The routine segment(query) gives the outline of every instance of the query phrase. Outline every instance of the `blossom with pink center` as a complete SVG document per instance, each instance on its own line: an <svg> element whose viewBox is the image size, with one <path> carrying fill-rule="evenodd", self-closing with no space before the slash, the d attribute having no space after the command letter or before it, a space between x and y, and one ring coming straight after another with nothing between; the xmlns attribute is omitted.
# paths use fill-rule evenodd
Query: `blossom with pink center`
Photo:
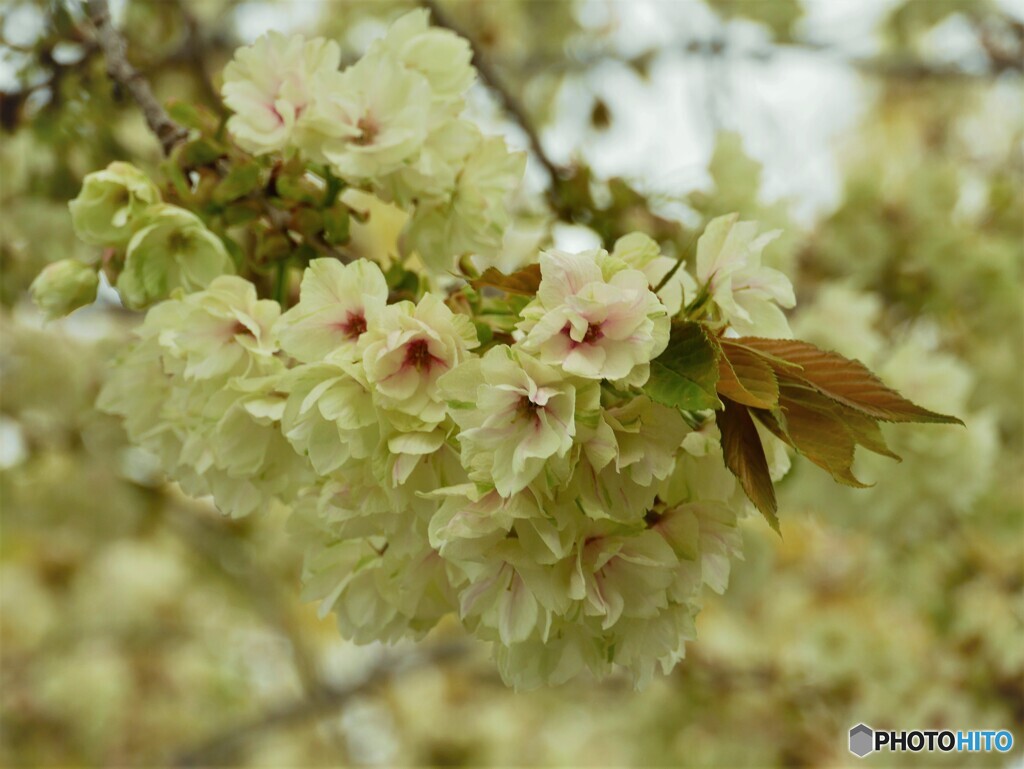
<svg viewBox="0 0 1024 769"><path fill-rule="evenodd" d="M575 414L577 401L576 388L557 370L506 346L498 346L480 358L474 358L443 378L439 385L452 406L452 417L461 429L458 438L461 447L463 463L473 480L494 485L500 496L507 497L525 488L539 475L552 457L565 457L572 446L576 430Z"/></svg>
<svg viewBox="0 0 1024 769"><path fill-rule="evenodd" d="M238 144L245 150L257 155L280 151L298 142L305 131L313 128L318 119L314 109L315 91L312 83L324 74L336 74L340 63L340 49L337 43L320 38L307 41L298 35L288 36L272 31L258 39L250 46L239 49L224 71L223 99L226 104L234 113L227 126Z"/></svg>
<svg viewBox="0 0 1024 769"><path fill-rule="evenodd" d="M443 421L446 414L446 405L438 393L437 379L464 361L468 356L468 351L478 345L475 328L467 316L454 314L436 295L428 294L416 305L406 301L387 306L373 318L366 333L361 336L358 348L367 379L373 389L377 405L389 412L389 419L396 428L403 431L429 429Z"/></svg>
<svg viewBox="0 0 1024 769"><path fill-rule="evenodd" d="M518 327L524 334L522 349L537 355L541 362L561 367L567 373L589 379L629 380L640 385L647 378L647 364L666 347L669 333L669 320L667 310L650 288L646 276L640 270L615 268L614 263L602 249L574 254L554 250L542 253L540 260L542 279L536 300L522 312L524 319Z"/></svg>
<svg viewBox="0 0 1024 769"><path fill-rule="evenodd" d="M361 259L346 266L333 258L312 259L304 274L300 290L300 301L281 316L275 326L275 332L284 351L301 362L313 363L321 361L333 355L345 357L354 352L359 339L367 330L373 316L384 308L388 295L387 283L380 269L375 263Z"/></svg>
<svg viewBox="0 0 1024 769"><path fill-rule="evenodd" d="M399 169L420 152L431 128L432 93L427 79L417 72L405 68L393 58L378 50L364 57L340 74L331 73L323 78L317 89L326 94L318 110L321 122L335 126L335 137L326 136L319 147L303 146L307 154L325 159L336 173L346 179L357 180L379 177Z"/></svg>
<svg viewBox="0 0 1024 769"><path fill-rule="evenodd" d="M637 534L620 536L595 534L585 538L578 548L575 571L570 581L570 594L575 599L583 601L584 615L600 617L603 630L612 627L623 617L636 619L655 617L669 605L668 589L673 582L678 559L672 549L658 533L648 530Z"/></svg>

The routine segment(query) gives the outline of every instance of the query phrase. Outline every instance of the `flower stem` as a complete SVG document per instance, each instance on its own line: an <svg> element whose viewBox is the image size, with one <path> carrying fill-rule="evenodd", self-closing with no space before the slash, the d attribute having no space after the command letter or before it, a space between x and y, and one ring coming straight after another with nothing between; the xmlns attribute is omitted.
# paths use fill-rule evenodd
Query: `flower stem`
<svg viewBox="0 0 1024 769"><path fill-rule="evenodd" d="M287 309L286 304L287 298L288 268L288 259L286 258L279 261L277 265L273 297L283 309Z"/></svg>

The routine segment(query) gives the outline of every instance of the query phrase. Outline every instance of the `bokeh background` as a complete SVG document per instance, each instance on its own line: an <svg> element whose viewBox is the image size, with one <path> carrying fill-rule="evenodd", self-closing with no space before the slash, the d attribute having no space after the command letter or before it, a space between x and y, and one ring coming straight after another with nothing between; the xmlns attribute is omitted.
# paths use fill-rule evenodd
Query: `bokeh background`
<svg viewBox="0 0 1024 769"><path fill-rule="evenodd" d="M786 231L766 256L793 277L800 301L791 318L797 335L863 360L916 402L966 419L967 429L902 425L886 433L904 463L861 456L857 472L877 485L860 491L835 486L817 469L798 461L780 487L782 539L753 517L744 522L745 560L734 565L729 591L707 597L686 662L639 694L618 678L517 695L503 687L480 647L443 657L431 651L459 639L454 627L440 627L424 645L352 647L298 595L300 556L284 531L284 511L235 522L164 484L147 455L128 445L118 423L91 406L107 365L138 319L118 308L112 291L66 321L44 324L26 299L27 284L44 264L79 253L66 208L85 174L119 158L156 170L160 151L128 98L112 86L77 5L53 0L4 0L0 15L0 761L4 766L151 765L547 765L840 766L858 763L846 750L846 731L860 721L879 728L1011 729L1017 742L1011 754L895 755L888 765L1024 766L1024 127L1024 4L1016 0L440 0L439 6L476 44L525 113L552 161L569 169L564 187L604 211L595 221L554 224L555 243L586 248L624 228L686 235L731 210ZM333 37L352 59L410 3L330 0L134 0L112 4L134 60L162 97L195 100L217 110L219 75L234 48L271 28ZM477 119L523 148L529 137L480 86L471 101ZM533 157L521 210L534 223L545 175Z"/></svg>

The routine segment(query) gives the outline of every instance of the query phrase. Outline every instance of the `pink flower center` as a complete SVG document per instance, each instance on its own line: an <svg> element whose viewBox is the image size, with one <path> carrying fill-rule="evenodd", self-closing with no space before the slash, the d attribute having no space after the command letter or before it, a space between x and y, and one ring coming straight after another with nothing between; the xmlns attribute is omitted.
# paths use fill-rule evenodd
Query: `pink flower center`
<svg viewBox="0 0 1024 769"><path fill-rule="evenodd" d="M359 119L356 126L360 131L360 136L353 140L355 144L362 146L372 144L381 128L372 115L368 114Z"/></svg>
<svg viewBox="0 0 1024 769"><path fill-rule="evenodd" d="M240 335L252 337L254 338L254 335L250 328L240 321L236 321L230 328L230 335L232 339L236 336Z"/></svg>
<svg viewBox="0 0 1024 769"><path fill-rule="evenodd" d="M531 400L528 396L524 395L520 400L517 409L517 415L535 423L539 425L540 421L539 413L544 408Z"/></svg>
<svg viewBox="0 0 1024 769"><path fill-rule="evenodd" d="M339 327L349 339L356 340L367 330L367 323L363 312L355 312L349 311L345 321L339 324Z"/></svg>
<svg viewBox="0 0 1024 769"><path fill-rule="evenodd" d="M404 362L404 366L412 366L421 372L429 372L434 365L446 366L445 362L439 358L431 354L427 340L422 339L418 339L409 343L406 347L406 353Z"/></svg>
<svg viewBox="0 0 1024 769"><path fill-rule="evenodd" d="M582 340L578 342L572 338L571 333L572 328L570 324L566 324L562 331L565 336L569 337L571 345L574 348L583 345L593 344L603 338L604 334L601 330L601 325L592 323L589 324Z"/></svg>

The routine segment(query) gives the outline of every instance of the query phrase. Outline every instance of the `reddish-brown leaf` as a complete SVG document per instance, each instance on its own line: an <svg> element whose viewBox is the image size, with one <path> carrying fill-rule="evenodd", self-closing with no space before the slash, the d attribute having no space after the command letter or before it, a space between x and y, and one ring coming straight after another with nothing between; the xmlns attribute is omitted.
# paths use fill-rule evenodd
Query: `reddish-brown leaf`
<svg viewBox="0 0 1024 769"><path fill-rule="evenodd" d="M784 340L743 337L735 341L746 347L800 366L799 369L772 364L779 381L787 380L807 385L836 402L879 420L897 422L926 422L963 424L959 419L927 410L911 402L887 386L859 361L848 359L834 352L822 350L808 343L796 340Z"/></svg>
<svg viewBox="0 0 1024 769"><path fill-rule="evenodd" d="M728 340L722 339L718 341L722 354L719 360L719 376L717 387L719 394L744 405L764 409L773 409L778 405L779 391L778 382L770 364L755 351L740 345L731 344Z"/></svg>
<svg viewBox="0 0 1024 769"><path fill-rule="evenodd" d="M887 443L878 423L869 417L851 409L844 409L842 420L857 444L874 453L893 459L898 462L902 462L902 458L888 447Z"/></svg>
<svg viewBox="0 0 1024 769"><path fill-rule="evenodd" d="M484 287L490 287L499 289L507 293L529 296L535 296L540 284L541 276L539 264L532 264L520 270L507 275L492 267L488 268L477 278L469 280L470 285L477 289Z"/></svg>
<svg viewBox="0 0 1024 769"><path fill-rule="evenodd" d="M719 338L718 341L731 347L743 349L756 355L761 358L774 367L778 366L798 371L802 368L800 365L783 359L764 350L749 346L744 343L753 337L738 337L736 338Z"/></svg>
<svg viewBox="0 0 1024 769"><path fill-rule="evenodd" d="M716 421L720 431L725 464L737 479L747 496L775 531L779 533L779 524L777 516L777 502L764 451L759 435L747 407L722 397L724 408L715 412Z"/></svg>
<svg viewBox="0 0 1024 769"><path fill-rule="evenodd" d="M808 408L828 414L838 419L847 430L855 443L873 452L893 459L897 461L902 461L901 457L893 452L888 446L878 424L874 418L836 402L812 389L787 383L781 387L781 398L783 402L788 403L795 401Z"/></svg>
<svg viewBox="0 0 1024 769"><path fill-rule="evenodd" d="M846 485L861 488L866 486L853 475L852 468L856 444L849 432L840 420L826 413L790 401L782 403L781 414L760 410L754 412L758 419L772 432L812 462L831 474L835 480Z"/></svg>

